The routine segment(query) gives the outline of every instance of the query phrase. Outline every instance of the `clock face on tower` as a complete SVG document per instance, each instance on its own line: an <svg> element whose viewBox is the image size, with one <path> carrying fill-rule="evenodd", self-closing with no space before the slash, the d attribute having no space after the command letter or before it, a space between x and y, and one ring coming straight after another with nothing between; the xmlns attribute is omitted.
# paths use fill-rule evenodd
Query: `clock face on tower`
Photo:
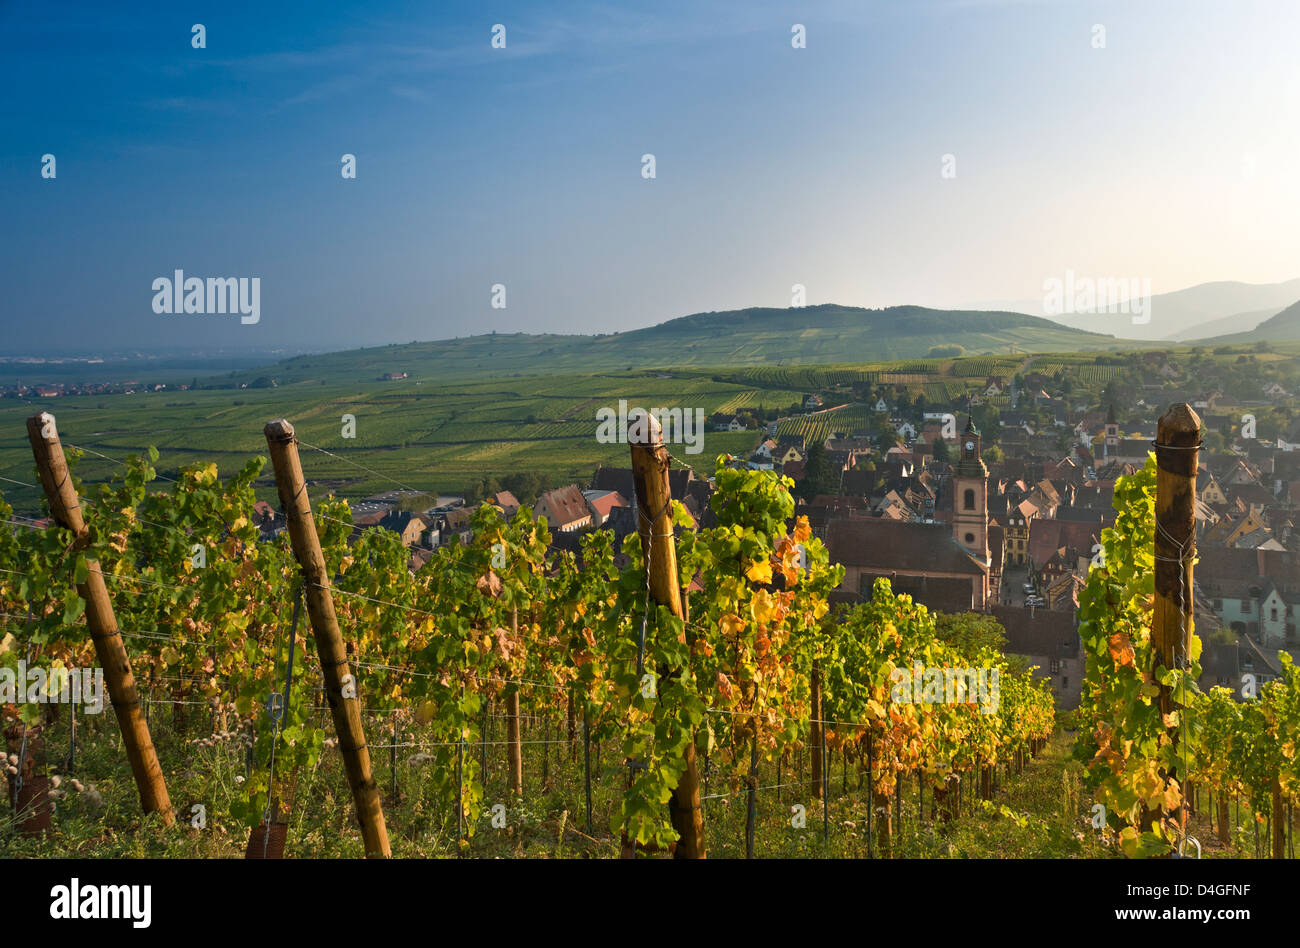
<svg viewBox="0 0 1300 948"><path fill-rule="evenodd" d="M974 445L973 441L968 441L964 444L967 451L974 451Z"/></svg>

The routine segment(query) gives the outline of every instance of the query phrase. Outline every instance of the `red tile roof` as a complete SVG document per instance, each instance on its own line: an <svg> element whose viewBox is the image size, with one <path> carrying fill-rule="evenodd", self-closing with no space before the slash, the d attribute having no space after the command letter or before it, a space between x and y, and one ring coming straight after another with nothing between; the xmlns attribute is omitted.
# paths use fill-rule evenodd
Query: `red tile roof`
<svg viewBox="0 0 1300 948"><path fill-rule="evenodd" d="M904 572L937 572L975 575L987 571L970 553L953 539L947 525L901 522L880 518L834 519L828 524L826 542L833 562L854 566Z"/></svg>
<svg viewBox="0 0 1300 948"><path fill-rule="evenodd" d="M616 491L588 501L592 509L603 518L609 515L610 511L616 507L628 507L631 503L620 493Z"/></svg>
<svg viewBox="0 0 1300 948"><path fill-rule="evenodd" d="M1070 548L1082 553L1091 554L1093 545L1098 542L1101 528L1093 523L1035 518L1030 520L1030 529L1028 552L1034 563L1039 567L1048 562L1061 548Z"/></svg>
<svg viewBox="0 0 1300 948"><path fill-rule="evenodd" d="M591 517L585 499L576 485L569 485L544 493L538 500L539 507L544 500L558 521L551 525L559 527Z"/></svg>

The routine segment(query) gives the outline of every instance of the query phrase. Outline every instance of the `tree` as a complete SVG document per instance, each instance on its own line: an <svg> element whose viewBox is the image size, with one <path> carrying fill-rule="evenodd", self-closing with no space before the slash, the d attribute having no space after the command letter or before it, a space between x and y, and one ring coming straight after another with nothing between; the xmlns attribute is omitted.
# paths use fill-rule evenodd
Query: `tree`
<svg viewBox="0 0 1300 948"><path fill-rule="evenodd" d="M815 444L810 447L805 458L804 477L796 488L796 495L810 501L819 494L839 494L842 473L831 463L824 446L820 444Z"/></svg>
<svg viewBox="0 0 1300 948"><path fill-rule="evenodd" d="M1007 641L1003 626L991 616L974 613L935 613L936 631L939 638L965 654L975 654L984 647L1000 652L1004 651Z"/></svg>
<svg viewBox="0 0 1300 948"><path fill-rule="evenodd" d="M502 489L500 482L494 477L486 477L478 480L473 483L467 492L467 500L473 504L479 504L489 497L494 495Z"/></svg>
<svg viewBox="0 0 1300 948"><path fill-rule="evenodd" d="M996 406L984 404L972 407L971 414L977 428L981 431L986 442L994 442L1001 427L1000 413Z"/></svg>
<svg viewBox="0 0 1300 948"><path fill-rule="evenodd" d="M541 473L534 471L523 471L504 475L501 479L501 484L500 488L511 492L522 505L532 505L540 494L546 489L547 480Z"/></svg>

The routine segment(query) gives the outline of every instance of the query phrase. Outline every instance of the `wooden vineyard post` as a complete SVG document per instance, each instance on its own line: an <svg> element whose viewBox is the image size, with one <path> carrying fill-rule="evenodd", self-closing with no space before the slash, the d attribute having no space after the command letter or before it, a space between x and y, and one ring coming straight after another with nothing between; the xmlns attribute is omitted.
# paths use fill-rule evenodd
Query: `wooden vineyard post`
<svg viewBox="0 0 1300 948"><path fill-rule="evenodd" d="M756 799L758 766L758 737L756 732L751 741L751 757L747 783L747 802L745 831L746 847L746 859L754 858L755 831L757 815L757 803Z"/></svg>
<svg viewBox="0 0 1300 948"><path fill-rule="evenodd" d="M584 780L586 821L586 832L590 835L592 831L592 799L591 776L591 744L588 711L584 700L582 730L583 736Z"/></svg>
<svg viewBox="0 0 1300 948"><path fill-rule="evenodd" d="M111 599L97 561L87 560L88 574L84 581L77 584L78 593L85 602L86 622L122 734L124 747L137 787L144 813L158 812L165 826L174 825L174 815L147 722L142 712L139 694L126 650L117 625ZM42 484L54 520L75 535L74 552L84 549L90 539L53 416L43 411L27 419L27 430Z"/></svg>
<svg viewBox="0 0 1300 948"><path fill-rule="evenodd" d="M1159 419L1155 450L1157 466L1156 523L1155 533L1154 606L1152 623L1153 671L1157 676L1161 668L1185 668L1194 610L1193 562L1195 553L1195 484L1197 475L1201 420L1188 404L1179 403L1171 406ZM1163 715L1178 710L1169 686L1161 684L1158 702ZM1171 728L1171 738L1176 751L1181 740L1179 728ZM1186 802L1178 807L1177 821L1185 826ZM1153 814L1144 812L1143 824L1147 827Z"/></svg>
<svg viewBox="0 0 1300 948"><path fill-rule="evenodd" d="M881 858L886 859L892 858L893 816L891 795L877 787L873 787L871 795L872 807L875 811L877 825L876 838Z"/></svg>
<svg viewBox="0 0 1300 948"><path fill-rule="evenodd" d="M818 661L814 659L810 677L810 694L811 728L809 743L811 758L811 795L813 800L823 800L823 778L824 724L822 718L822 702L820 672Z"/></svg>
<svg viewBox="0 0 1300 948"><path fill-rule="evenodd" d="M576 719L573 686L568 689L566 715L569 762L573 764L576 754Z"/></svg>
<svg viewBox="0 0 1300 948"><path fill-rule="evenodd" d="M507 720L507 759L508 793L513 797L522 797L523 792L522 775L522 742L520 724L520 706L519 683L508 683L506 700ZM518 639L518 610L515 606L511 616L513 641Z"/></svg>
<svg viewBox="0 0 1300 948"><path fill-rule="evenodd" d="M305 599L324 680L325 696L331 711L368 858L389 858L391 854L379 791L372 772L369 752L365 740L354 678L350 672L330 590L331 580L323 557L300 462L293 426L282 418L266 424L265 433L274 470L277 490L285 514L293 551L302 571ZM345 686L350 686L354 696L343 697Z"/></svg>
<svg viewBox="0 0 1300 948"><path fill-rule="evenodd" d="M868 804L867 809L866 841L868 858L874 858L873 816L874 810L874 785L873 754L874 738L869 732L866 739L867 750L866 755L867 795ZM861 781L859 781L859 789L861 786Z"/></svg>
<svg viewBox="0 0 1300 948"><path fill-rule="evenodd" d="M830 755L827 748L825 727L821 733L821 747L824 771L822 780L823 786L822 806L823 812L823 842L827 847L829 844L829 795L830 773Z"/></svg>
<svg viewBox="0 0 1300 948"><path fill-rule="evenodd" d="M667 606L675 616L685 621L684 604L679 580L672 520L669 474L670 460L662 439L662 428L651 414L643 412L629 418L628 434L635 485L639 532L644 556L648 565L648 584L651 597L655 602ZM670 801L672 823L679 836L674 858L693 859L706 857L695 742L693 734L685 749L684 771Z"/></svg>
<svg viewBox="0 0 1300 948"><path fill-rule="evenodd" d="M1285 859L1287 820L1286 810L1283 804L1283 795L1279 778L1275 774L1271 787L1271 859Z"/></svg>

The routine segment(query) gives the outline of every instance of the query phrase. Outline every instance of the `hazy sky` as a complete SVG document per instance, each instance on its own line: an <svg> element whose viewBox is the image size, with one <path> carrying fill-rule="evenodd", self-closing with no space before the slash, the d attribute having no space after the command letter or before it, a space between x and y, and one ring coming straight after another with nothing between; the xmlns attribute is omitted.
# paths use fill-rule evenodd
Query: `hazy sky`
<svg viewBox="0 0 1300 948"><path fill-rule="evenodd" d="M466 3L278 3L40 4L0 1L0 351L204 344L342 347L497 331L591 332L635 328L697 311L789 304L792 283L806 284L809 303L949 305L1041 297L1043 280L1069 270L1099 277L1149 277L1155 294L1214 279L1268 283L1300 276L1300 55L1300 4L1292 0L848 0L844 2ZM152 281L180 268L193 277L261 277L261 319L154 315ZM356 155L357 179L340 177L342 154ZM506 309L491 308L492 284L507 285ZM791 25L806 26L807 48L791 48ZM506 26L506 49L490 47L495 23ZM55 155L57 178L42 178L42 155ZM206 26L206 49L191 47L194 23ZM656 178L641 177L644 153L656 156ZM941 177L943 155L955 156L956 178ZM1094 24L1105 26L1105 48L1094 48Z"/></svg>

